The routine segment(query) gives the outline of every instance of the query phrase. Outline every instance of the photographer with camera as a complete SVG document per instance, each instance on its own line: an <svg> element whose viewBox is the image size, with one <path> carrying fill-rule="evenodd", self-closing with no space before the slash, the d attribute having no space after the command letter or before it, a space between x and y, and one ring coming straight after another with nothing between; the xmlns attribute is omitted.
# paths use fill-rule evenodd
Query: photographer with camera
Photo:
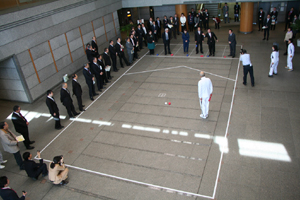
<svg viewBox="0 0 300 200"><path fill-rule="evenodd" d="M253 66L250 59L250 54L247 54L247 51L245 49L241 49L240 52L240 61L242 61L243 67L244 76L243 79L243 84L246 85L247 85L247 76L248 72L249 72L251 80L251 84L253 88L254 86L254 81L253 70Z"/></svg>
<svg viewBox="0 0 300 200"><path fill-rule="evenodd" d="M56 156L53 158L53 162L50 163L49 168L49 180L54 183L52 184L59 185L65 185L69 182L66 180L68 177L68 169L65 165L63 161L63 156Z"/></svg>

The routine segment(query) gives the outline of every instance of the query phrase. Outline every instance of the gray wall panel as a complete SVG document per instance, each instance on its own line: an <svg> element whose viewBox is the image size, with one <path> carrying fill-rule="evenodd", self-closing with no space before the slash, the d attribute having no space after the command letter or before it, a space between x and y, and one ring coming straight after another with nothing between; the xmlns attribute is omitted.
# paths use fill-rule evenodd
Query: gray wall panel
<svg viewBox="0 0 300 200"><path fill-rule="evenodd" d="M56 61L57 67L60 73L64 68L66 68L67 65L71 64L71 59L69 55L68 55L66 56L65 56L60 59Z"/></svg>
<svg viewBox="0 0 300 200"><path fill-rule="evenodd" d="M54 39L49 40L51 45L52 50L54 50L66 44L66 39L64 34L60 35L56 37L52 38Z"/></svg>
<svg viewBox="0 0 300 200"><path fill-rule="evenodd" d="M71 42L69 44L71 52L72 52L80 47L82 48L82 44L83 46L82 41L80 36L79 38L78 38L75 40L74 40Z"/></svg>
<svg viewBox="0 0 300 200"><path fill-rule="evenodd" d="M28 51L26 51L28 50L24 51L21 53L17 54L17 58L19 62L20 65L22 66L29 63L30 61L31 63L31 59Z"/></svg>
<svg viewBox="0 0 300 200"><path fill-rule="evenodd" d="M67 33L67 38L69 43L74 40L80 37L80 33L78 28L76 28L72 30L67 32L66 35Z"/></svg>
<svg viewBox="0 0 300 200"><path fill-rule="evenodd" d="M29 89L30 89L34 87L39 84L36 74L35 73L30 76L26 78L26 82L27 84Z"/></svg>
<svg viewBox="0 0 300 200"><path fill-rule="evenodd" d="M72 57L74 62L75 61L81 58L81 57L85 57L86 59L86 55L85 55L82 47L81 47L77 49L72 52ZM84 64L82 63L81 63L82 65ZM86 60L87 62L87 59Z"/></svg>
<svg viewBox="0 0 300 200"><path fill-rule="evenodd" d="M33 74L35 74L35 72L32 62L31 62L27 63L28 64L22 66L22 69L21 67L24 77L26 78L32 75Z"/></svg>
<svg viewBox="0 0 300 200"><path fill-rule="evenodd" d="M34 60L39 58L43 56L48 53L50 53L50 48L48 42L43 42L45 43L42 43L30 49L32 56Z"/></svg>
<svg viewBox="0 0 300 200"><path fill-rule="evenodd" d="M39 77L41 82L42 82L48 78L49 77L56 73L57 73L55 67L54 63L51 63L51 64L38 71Z"/></svg>
<svg viewBox="0 0 300 200"><path fill-rule="evenodd" d="M6 100L19 101L23 102L27 102L29 101L25 92L23 91L16 91L10 90L12 91L7 92L7 90L0 90L0 98Z"/></svg>
<svg viewBox="0 0 300 200"><path fill-rule="evenodd" d="M34 61L37 71L38 71L51 64L52 62L53 64L53 59L51 53L49 53L35 60Z"/></svg>
<svg viewBox="0 0 300 200"><path fill-rule="evenodd" d="M98 37L102 35L106 35L105 34L104 26L101 27L96 29L95 30L95 34L98 41Z"/></svg>
<svg viewBox="0 0 300 200"><path fill-rule="evenodd" d="M69 53L68 46L66 45L64 45L55 50L53 52L55 60L59 60L60 59L66 55L70 54Z"/></svg>

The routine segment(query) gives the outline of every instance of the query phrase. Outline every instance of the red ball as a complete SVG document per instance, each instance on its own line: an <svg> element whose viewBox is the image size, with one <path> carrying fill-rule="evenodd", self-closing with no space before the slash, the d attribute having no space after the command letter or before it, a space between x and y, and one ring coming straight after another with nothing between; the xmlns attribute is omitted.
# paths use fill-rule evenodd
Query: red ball
<svg viewBox="0 0 300 200"><path fill-rule="evenodd" d="M173 54L170 55L173 56Z"/></svg>
<svg viewBox="0 0 300 200"><path fill-rule="evenodd" d="M171 105L171 102L167 103L170 105Z"/></svg>

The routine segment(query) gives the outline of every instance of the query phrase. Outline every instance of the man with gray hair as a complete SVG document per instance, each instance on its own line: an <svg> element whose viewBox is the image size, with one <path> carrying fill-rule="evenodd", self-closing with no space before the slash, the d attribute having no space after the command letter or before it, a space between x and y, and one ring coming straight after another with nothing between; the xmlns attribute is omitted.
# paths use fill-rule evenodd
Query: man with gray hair
<svg viewBox="0 0 300 200"><path fill-rule="evenodd" d="M70 94L69 90L67 88L67 83L63 83L62 85L61 92L60 91L61 96L60 99L62 103L66 108L69 115L69 118L74 118L75 116L81 114L76 112L73 104L73 101Z"/></svg>
<svg viewBox="0 0 300 200"><path fill-rule="evenodd" d="M202 111L202 114L200 114L200 117L204 119L206 119L208 116L209 106L209 102L211 99L212 94L213 90L213 86L211 81L210 79L205 77L205 74L202 70L200 73L201 80L198 83L198 95L200 103L200 107Z"/></svg>

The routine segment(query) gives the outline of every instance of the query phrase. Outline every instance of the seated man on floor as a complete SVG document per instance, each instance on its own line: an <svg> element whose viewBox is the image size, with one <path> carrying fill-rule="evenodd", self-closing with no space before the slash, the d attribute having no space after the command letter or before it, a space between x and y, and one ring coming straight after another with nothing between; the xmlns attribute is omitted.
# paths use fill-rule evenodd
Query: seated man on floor
<svg viewBox="0 0 300 200"><path fill-rule="evenodd" d="M32 154L29 152L27 152L23 153L24 164L25 170L26 171L28 176L32 178L33 180L37 180L40 174L42 173L43 178L44 177L48 175L48 171L47 166L44 162L43 164L43 159L41 159L39 150L37 153L37 154L39 161L38 165L35 161L32 160Z"/></svg>

